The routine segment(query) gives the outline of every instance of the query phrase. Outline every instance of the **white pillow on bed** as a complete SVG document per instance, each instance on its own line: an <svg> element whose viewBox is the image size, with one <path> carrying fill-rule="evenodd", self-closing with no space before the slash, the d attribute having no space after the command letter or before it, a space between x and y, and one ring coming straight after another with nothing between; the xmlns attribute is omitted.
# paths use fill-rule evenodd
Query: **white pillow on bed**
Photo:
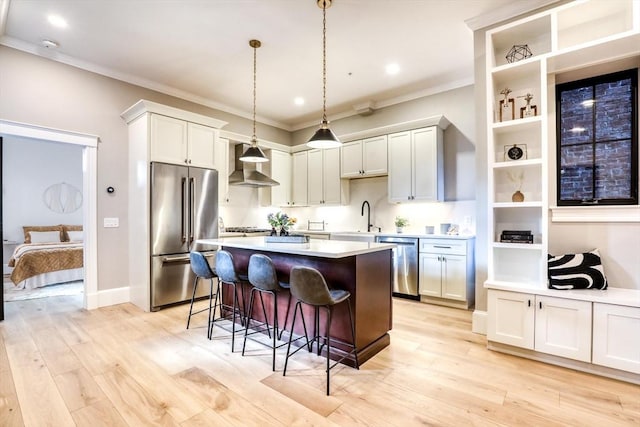
<svg viewBox="0 0 640 427"><path fill-rule="evenodd" d="M67 231L68 236L70 241L74 241L79 242L83 241L83 231Z"/></svg>
<svg viewBox="0 0 640 427"><path fill-rule="evenodd" d="M31 243L43 243L56 242L60 242L60 231L30 231Z"/></svg>

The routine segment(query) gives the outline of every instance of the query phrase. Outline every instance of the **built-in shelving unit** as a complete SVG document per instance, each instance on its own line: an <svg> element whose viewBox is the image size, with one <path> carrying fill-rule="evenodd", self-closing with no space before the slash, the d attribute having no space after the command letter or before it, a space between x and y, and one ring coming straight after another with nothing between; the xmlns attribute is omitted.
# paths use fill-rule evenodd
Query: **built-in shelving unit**
<svg viewBox="0 0 640 427"><path fill-rule="evenodd" d="M489 348L639 383L640 377L640 337L629 338L629 332L640 327L640 290L615 288L597 292L547 290L547 268L549 217L549 162L555 139L555 112L553 95L556 74L632 57L640 57L640 0L596 1L579 0L486 31L486 103L488 174L488 276L485 286L488 290L487 331ZM531 230L533 243L502 243L499 237L504 230ZM514 45L526 45L531 53L510 63L506 55ZM535 115L520 114L527 94L531 96L530 105L535 107ZM515 160L506 154L513 147L521 148L523 155ZM597 314L603 327L591 321L592 313ZM577 215L572 211L568 219ZM522 193L512 198L515 191Z"/></svg>

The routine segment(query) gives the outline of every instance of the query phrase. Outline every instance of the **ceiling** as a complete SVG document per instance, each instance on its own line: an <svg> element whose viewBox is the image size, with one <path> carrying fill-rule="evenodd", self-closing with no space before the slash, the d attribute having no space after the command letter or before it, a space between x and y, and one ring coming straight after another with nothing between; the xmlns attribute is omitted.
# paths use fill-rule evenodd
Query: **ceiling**
<svg viewBox="0 0 640 427"><path fill-rule="evenodd" d="M15 48L242 116L251 119L253 103L253 50L249 45L249 39L259 39L263 46L257 50L257 82L256 111L258 121L288 130L296 130L320 122L322 112L322 10L311 0L0 0L0 43ZM546 0L335 0L327 12L327 111L330 120L355 114L358 108L377 108L473 83L473 27L481 22L480 15L496 21L550 2ZM67 28L58 28L47 22L50 14L58 15L67 21ZM385 66L396 62L400 71L394 75L385 74ZM45 48L42 40L54 41L58 48ZM304 106L294 105L295 97L305 98Z"/></svg>

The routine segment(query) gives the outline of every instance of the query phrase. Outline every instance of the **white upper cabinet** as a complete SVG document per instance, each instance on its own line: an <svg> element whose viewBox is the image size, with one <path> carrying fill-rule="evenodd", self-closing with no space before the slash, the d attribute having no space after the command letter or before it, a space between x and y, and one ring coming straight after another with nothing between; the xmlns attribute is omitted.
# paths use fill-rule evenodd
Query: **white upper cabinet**
<svg viewBox="0 0 640 427"><path fill-rule="evenodd" d="M308 199L309 205L338 205L348 203L348 182L340 178L340 147L320 150L310 150L308 153Z"/></svg>
<svg viewBox="0 0 640 427"><path fill-rule="evenodd" d="M152 114L150 118L151 124L151 160L168 163L211 168L215 168L215 145L218 130L210 127L174 118L156 114Z"/></svg>
<svg viewBox="0 0 640 427"><path fill-rule="evenodd" d="M224 138L219 138L214 145L215 154L214 155L214 167L212 167L218 171L218 199L220 204L225 204L229 203L229 184L228 180L229 170L229 141Z"/></svg>
<svg viewBox="0 0 640 427"><path fill-rule="evenodd" d="M187 164L187 122L182 120L155 114L151 114L150 119L151 130L150 135L150 144L151 160L156 161L177 164Z"/></svg>
<svg viewBox="0 0 640 427"><path fill-rule="evenodd" d="M279 183L279 185L260 189L262 206L269 206L288 207L292 205L292 191L291 187L292 177L292 156L288 153L272 149L269 155L270 162L261 164L266 165L268 170L261 170L266 173L273 179Z"/></svg>
<svg viewBox="0 0 640 427"><path fill-rule="evenodd" d="M396 133L388 135L388 160L389 168L388 191L389 202L428 201L443 201L444 186L443 173L443 134L441 129L435 125L431 127Z"/></svg>
<svg viewBox="0 0 640 427"><path fill-rule="evenodd" d="M187 133L187 162L189 166L194 166L206 168L215 168L215 146L217 139L217 130L210 127L188 122Z"/></svg>
<svg viewBox="0 0 640 427"><path fill-rule="evenodd" d="M341 178L354 178L385 175L387 174L387 136L383 135L375 137L344 144L341 148Z"/></svg>
<svg viewBox="0 0 640 427"><path fill-rule="evenodd" d="M308 151L303 151L292 154L292 181L291 185L292 199L292 206L308 206Z"/></svg>

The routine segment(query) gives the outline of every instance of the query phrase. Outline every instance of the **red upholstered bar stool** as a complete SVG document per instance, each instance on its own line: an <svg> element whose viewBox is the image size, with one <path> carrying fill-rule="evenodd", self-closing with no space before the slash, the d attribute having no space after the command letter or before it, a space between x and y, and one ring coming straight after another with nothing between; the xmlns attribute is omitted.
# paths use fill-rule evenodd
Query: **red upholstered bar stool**
<svg viewBox="0 0 640 427"><path fill-rule="evenodd" d="M301 266L292 267L290 275L290 288L292 296L297 299L294 311L290 337L288 344L284 367L283 376L286 375L287 364L289 357L305 346L298 347L292 354L290 350L297 314L299 309L302 319L308 348L310 349L314 341L318 341L318 354L320 354L322 346L327 345L326 370L326 393L330 395L330 370L352 353L355 358L355 368L359 369L354 326L349 292L341 289L330 289L321 273L313 268ZM343 344L351 346L352 350L344 355L338 360L331 364L331 326L334 307L345 302L348 306L352 338L352 343L347 343L333 339ZM309 342L304 316L302 312L302 303L313 307L316 321L315 336ZM324 308L327 312L325 336L320 336L318 321L320 308ZM321 339L324 343L320 345Z"/></svg>
<svg viewBox="0 0 640 427"><path fill-rule="evenodd" d="M277 344L277 339L281 338L282 332L278 325L278 294L285 290L289 289L289 285L285 283L279 282L274 264L268 256L261 254L252 254L249 260L248 273L248 279L252 286L249 297L249 303L245 326L245 330L242 354L244 355L246 346L247 338L255 334L261 334L266 331L272 341L270 346L263 341L253 340L270 347L272 350L272 370L275 371L275 361L276 349L286 344ZM252 318L255 296L259 296L264 321L258 321ZM263 297L263 294L270 294L272 297L273 320L270 326L269 321ZM288 316L291 294L287 294L287 309L284 321L284 326L286 326ZM249 327L252 321L256 324L256 329L249 333Z"/></svg>
<svg viewBox="0 0 640 427"><path fill-rule="evenodd" d="M219 250L216 255L216 271L219 281L219 285L216 293L214 306L208 334L209 339L212 339L213 328L217 322L225 320L231 321L231 348L233 353L234 348L236 329L236 319L239 319L242 326L245 324L245 315L241 307L238 296L239 290L242 294L242 282L247 279L240 277L236 271L232 254L225 250ZM230 305L223 300L224 289L230 289L232 293L231 297L232 301ZM216 308L219 312L219 316L216 318Z"/></svg>
<svg viewBox="0 0 640 427"><path fill-rule="evenodd" d="M202 253L194 251L190 252L190 262L191 268L195 275L191 300L186 329L189 329L191 317L194 315L208 310L208 314L207 333L209 338L211 319L211 314L213 306L214 278L217 286L217 276L214 268L211 267ZM210 283L209 302L208 306L193 313L193 307L198 285L200 279L209 279Z"/></svg>

